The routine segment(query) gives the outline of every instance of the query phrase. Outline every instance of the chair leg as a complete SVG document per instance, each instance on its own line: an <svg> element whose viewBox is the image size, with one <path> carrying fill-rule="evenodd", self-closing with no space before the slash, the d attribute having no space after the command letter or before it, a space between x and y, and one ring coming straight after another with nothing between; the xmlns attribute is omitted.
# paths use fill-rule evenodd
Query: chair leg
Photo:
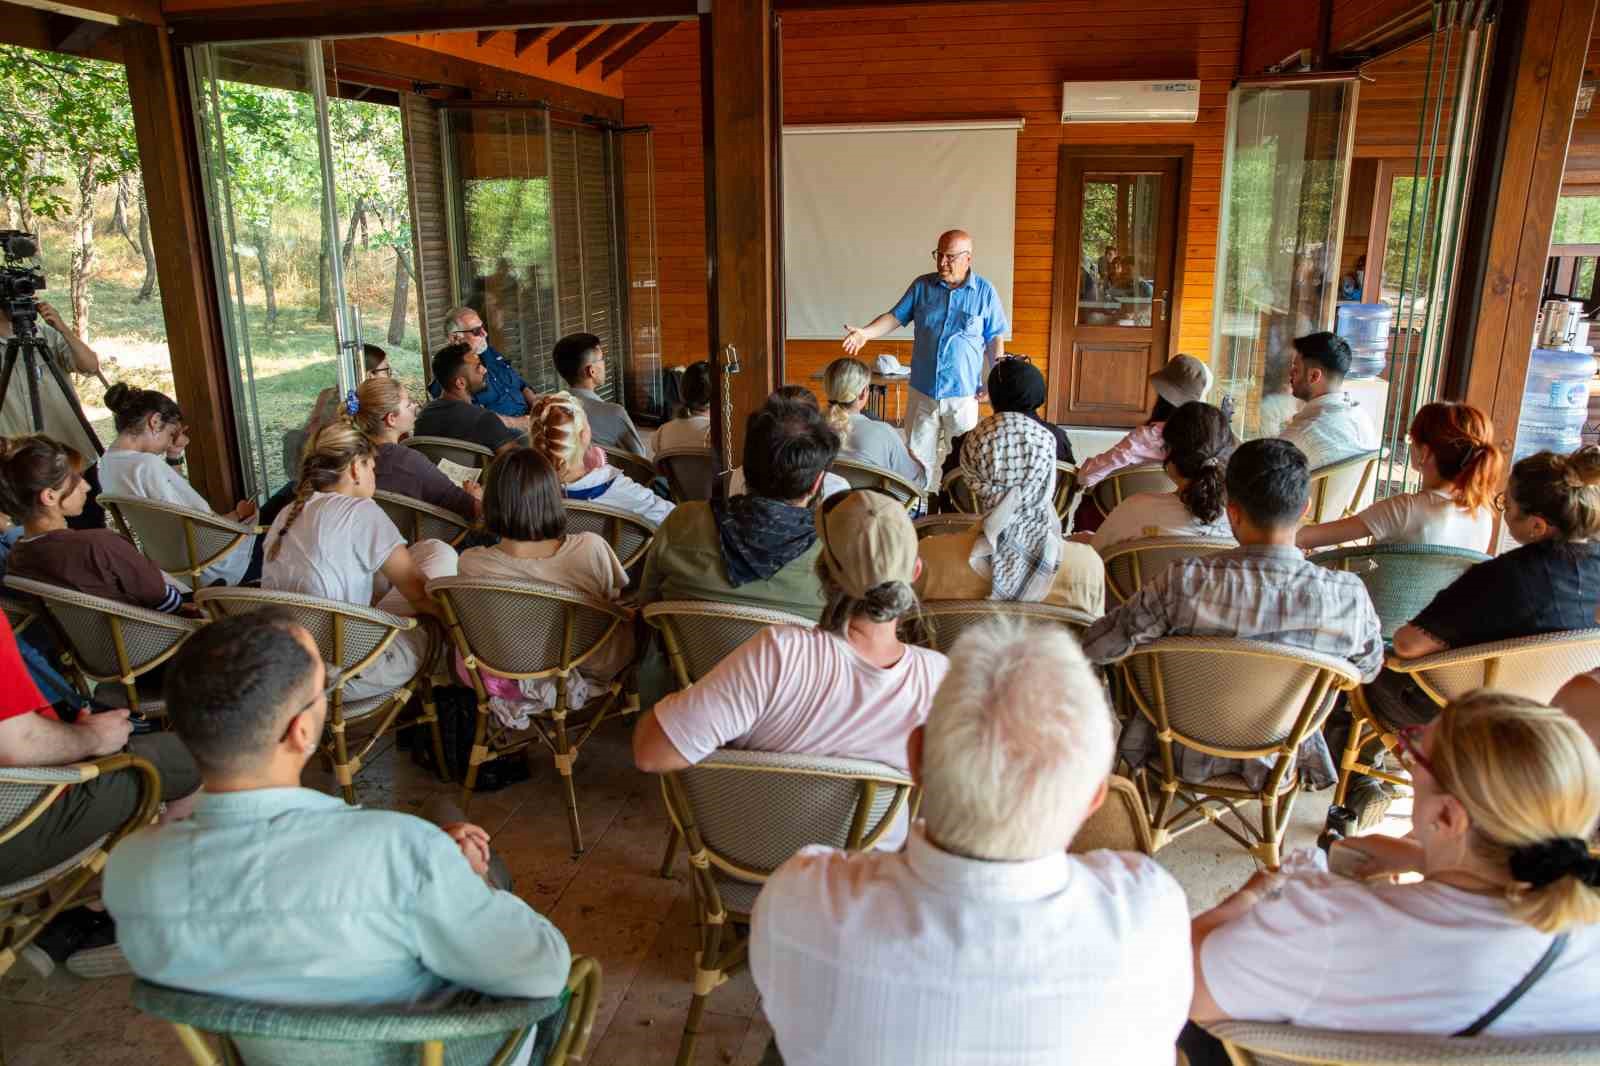
<svg viewBox="0 0 1600 1066"><path fill-rule="evenodd" d="M711 991L723 983L727 979L721 968L721 941L726 932L725 926L720 920L706 923L702 930L702 950L695 954L695 968L694 991L681 1039L675 1066L691 1066L700 1032L707 999ZM713 967L707 970L708 963Z"/></svg>
<svg viewBox="0 0 1600 1066"><path fill-rule="evenodd" d="M1340 759L1339 774L1332 802L1336 805L1343 805L1345 800L1354 769L1359 762L1359 754L1366 735L1367 726L1365 717L1355 711L1352 705L1352 719L1346 741L1345 747Z"/></svg>
<svg viewBox="0 0 1600 1066"><path fill-rule="evenodd" d="M662 878L667 878L671 877L673 862L682 837L680 832L674 824L669 829L669 834L659 873Z"/></svg>
<svg viewBox="0 0 1600 1066"><path fill-rule="evenodd" d="M328 726L332 733L334 744L334 772L346 804L355 805L357 801L356 794L353 784L353 770L349 756L345 734L345 726L342 717Z"/></svg>
<svg viewBox="0 0 1600 1066"><path fill-rule="evenodd" d="M429 726L434 753L435 765L442 780L448 782L450 778L450 769L445 760L438 712L431 678L424 678L421 687L421 698L424 711L424 718Z"/></svg>
<svg viewBox="0 0 1600 1066"><path fill-rule="evenodd" d="M464 778L460 805L464 814L469 806L478 775L479 767L483 762L488 761L489 755L485 741L489 713L486 695L480 695L475 714L474 733L473 742L469 752L468 764Z"/></svg>
<svg viewBox="0 0 1600 1066"><path fill-rule="evenodd" d="M556 736L555 767L562 778L566 793L568 810L569 828L574 859L582 855L583 849L581 830L578 814L572 766L575 761L575 753L570 750L564 711L558 710L553 716Z"/></svg>

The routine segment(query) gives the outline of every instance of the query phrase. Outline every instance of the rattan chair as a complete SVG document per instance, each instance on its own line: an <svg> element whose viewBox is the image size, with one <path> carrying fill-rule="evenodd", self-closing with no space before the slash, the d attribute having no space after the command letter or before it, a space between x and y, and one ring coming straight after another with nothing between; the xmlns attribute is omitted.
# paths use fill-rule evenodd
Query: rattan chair
<svg viewBox="0 0 1600 1066"><path fill-rule="evenodd" d="M939 600L923 602L920 611L930 633L930 647L947 654L962 632L971 627L984 624L1001 617L1036 623L1057 623L1065 626L1077 637L1096 620L1093 616L1075 609L1043 603L986 600Z"/></svg>
<svg viewBox="0 0 1600 1066"><path fill-rule="evenodd" d="M1087 491L1102 514L1108 516L1115 507L1128 497L1141 492L1173 492L1177 484L1165 473L1164 464L1151 463L1125 467L1116 471L1097 482Z"/></svg>
<svg viewBox="0 0 1600 1066"><path fill-rule="evenodd" d="M1084 853L1096 850L1136 851L1147 855L1154 853L1148 814L1142 795L1131 780L1119 774L1108 777L1108 793L1102 806L1090 815L1073 839L1068 850L1073 853Z"/></svg>
<svg viewBox="0 0 1600 1066"><path fill-rule="evenodd" d="M478 443L452 438L433 436L410 436L402 442L407 446L415 449L435 463L442 459L447 459L462 466L481 470L486 468L495 456L494 451Z"/></svg>
<svg viewBox="0 0 1600 1066"><path fill-rule="evenodd" d="M430 539L439 540L453 547L459 546L473 528L473 523L453 511L401 494L379 490L374 492L373 498L394 523L404 537L408 546Z"/></svg>
<svg viewBox="0 0 1600 1066"><path fill-rule="evenodd" d="M947 512L922 517L914 520L913 524L919 540L927 537L940 535L969 533L981 523L982 516L971 513L951 513Z"/></svg>
<svg viewBox="0 0 1600 1066"><path fill-rule="evenodd" d="M650 460L640 455L612 446L602 446L609 464L619 470L625 475L645 487L650 487L657 478L657 472Z"/></svg>
<svg viewBox="0 0 1600 1066"><path fill-rule="evenodd" d="M585 1056L602 987L601 965L589 956L575 956L563 994L545 999L492 999L466 1006L324 1007L282 1006L203 994L135 980L130 997L138 1010L171 1023L194 1066L440 1066L450 1064L501 1066L512 1061L530 1026L539 1025L531 1066L564 1066L581 1062Z"/></svg>
<svg viewBox="0 0 1600 1066"><path fill-rule="evenodd" d="M548 749L565 787L573 855L581 855L583 847L572 772L581 747L605 720L637 711L637 697L625 694L621 677L602 688L582 707L568 706L568 678L582 667L620 627L632 622L624 608L545 582L451 577L429 581L428 590L439 604L454 647L464 663L478 701L474 738L461 798L463 810L470 804L480 765L494 757L525 750L536 740ZM555 706L532 716L532 729L516 734L500 723L490 710L485 677L553 680L557 696Z"/></svg>
<svg viewBox="0 0 1600 1066"><path fill-rule="evenodd" d="M845 480L853 488L875 488L883 490L904 504L908 512L914 513L925 508L925 489L888 469L859 461L836 458L828 469Z"/></svg>
<svg viewBox="0 0 1600 1066"><path fill-rule="evenodd" d="M767 627L773 625L795 625L811 629L816 623L809 618L778 611L729 603L686 601L661 601L645 606L642 612L645 621L660 632L679 689L685 689L702 678L733 651ZM668 878L681 836L675 826L670 826L660 869L660 876Z"/></svg>
<svg viewBox="0 0 1600 1066"><path fill-rule="evenodd" d="M1068 521L1081 494L1077 487L1077 466L1058 460L1055 464L1056 470L1056 484L1053 497L1053 505L1059 517L1064 522ZM982 511L961 470L957 468L945 476L941 485L941 491L958 513L977 515Z"/></svg>
<svg viewBox="0 0 1600 1066"><path fill-rule="evenodd" d="M328 670L328 709L322 745L346 803L356 804L355 779L379 738L405 728L428 726L440 774L447 771L431 678L443 642L438 625L433 620L401 617L382 610L301 594L253 588L212 588L196 593L196 600L216 619L271 607L284 608L311 634ZM393 690L347 701L345 687L372 665L401 633L422 625L430 640L415 675ZM421 712L408 715L404 713L414 693L420 696ZM346 735L354 730L363 735L358 743Z"/></svg>
<svg viewBox="0 0 1600 1066"><path fill-rule="evenodd" d="M692 1062L708 995L746 962L750 912L762 885L774 870L805 845L819 844L855 851L875 847L908 802L913 783L905 773L877 762L799 754L780 754L723 748L691 768L662 776L662 789L670 817L688 844L701 943L695 957L694 990L676 1061L679 1066Z"/></svg>
<svg viewBox="0 0 1600 1066"><path fill-rule="evenodd" d="M98 877L112 848L126 835L152 822L159 808L161 791L160 777L152 763L128 753L119 753L91 761L52 767L0 767L0 841L11 839L37 820L48 806L67 789L113 773L132 773L139 778L138 802L126 821L76 854L50 868L21 879L0 883L0 977L12 967L22 949L64 909L96 901L99 895L88 892L90 884Z"/></svg>
<svg viewBox="0 0 1600 1066"><path fill-rule="evenodd" d="M721 464L715 451L709 448L677 448L656 452L654 469L667 482L673 500L678 503L711 499L715 493Z"/></svg>
<svg viewBox="0 0 1600 1066"><path fill-rule="evenodd" d="M1356 574L1365 585L1379 617L1383 638L1388 641L1400 627L1415 617L1431 602L1435 595L1475 564L1488 559L1487 555L1467 549L1427 544L1378 544L1333 549L1308 556L1310 562Z"/></svg>
<svg viewBox="0 0 1600 1066"><path fill-rule="evenodd" d="M606 539L626 570L630 570L643 559L655 535L657 525L634 512L597 502L567 500L565 504L569 532L593 532Z"/></svg>
<svg viewBox="0 0 1600 1066"><path fill-rule="evenodd" d="M194 589L202 586L200 574L230 554L251 537L266 532L263 527L235 521L208 511L199 511L149 499L102 494L97 500L111 516L121 532L163 571Z"/></svg>
<svg viewBox="0 0 1600 1066"><path fill-rule="evenodd" d="M1374 450L1346 458L1310 471L1310 484L1311 502L1307 522L1312 524L1336 520L1354 515L1360 508L1360 504L1374 475L1380 455L1380 451Z"/></svg>
<svg viewBox="0 0 1600 1066"><path fill-rule="evenodd" d="M38 581L8 575L5 586L37 602L68 655L85 693L106 705L125 706L150 718L165 715L165 699L159 692L139 691L138 679L170 660L186 638L204 624L198 619L164 613Z"/></svg>
<svg viewBox="0 0 1600 1066"><path fill-rule="evenodd" d="M1268 642L1204 637L1167 637L1135 649L1117 665L1136 710L1151 722L1156 735L1157 759L1134 771L1134 779L1150 803L1152 842L1156 849L1198 825L1214 823L1269 869L1278 866L1282 839L1300 787L1293 769L1299 745L1321 726L1334 703L1335 691L1353 689L1361 679L1349 661ZM1252 790L1238 775L1222 775L1199 784L1176 776L1174 744L1229 758L1277 757L1262 789ZM1237 804L1259 802L1260 822L1253 825ZM1238 831L1220 818L1218 808L1226 811L1241 826Z"/></svg>
<svg viewBox="0 0 1600 1066"><path fill-rule="evenodd" d="M1545 634L1453 649L1410 660L1391 656L1385 664L1390 671L1410 675L1435 703L1441 706L1477 688L1489 688L1548 703L1561 686L1575 675L1600 667L1600 628ZM1340 776L1334 802L1343 803L1351 773L1361 773L1397 784L1405 784L1407 779L1360 760L1360 753L1374 738L1391 752L1397 745L1395 729L1375 713L1363 689L1356 691L1349 701L1353 721L1340 763Z"/></svg>
<svg viewBox="0 0 1600 1066"><path fill-rule="evenodd" d="M1231 1021L1207 1024L1206 1029L1221 1040L1235 1066L1430 1066L1449 1063L1458 1066L1576 1066L1600 1062L1600 1036L1592 1033L1513 1037L1482 1036L1473 1038L1402 1033L1366 1033L1308 1028L1259 1022Z"/></svg>
<svg viewBox="0 0 1600 1066"><path fill-rule="evenodd" d="M38 620L38 612L31 603L15 597L0 595L0 610L16 636L20 638L25 630Z"/></svg>
<svg viewBox="0 0 1600 1066"><path fill-rule="evenodd" d="M1107 547L1103 554L1108 589L1117 604L1126 602L1148 581L1159 575L1174 561L1211 555L1237 548L1238 544L1233 539L1172 536L1157 536L1124 541Z"/></svg>

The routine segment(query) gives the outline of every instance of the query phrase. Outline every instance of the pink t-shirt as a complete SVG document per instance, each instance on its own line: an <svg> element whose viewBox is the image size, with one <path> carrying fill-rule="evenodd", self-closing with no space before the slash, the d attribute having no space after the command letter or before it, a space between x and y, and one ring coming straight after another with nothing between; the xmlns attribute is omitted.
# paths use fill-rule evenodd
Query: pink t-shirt
<svg viewBox="0 0 1600 1066"><path fill-rule="evenodd" d="M1088 488L1125 467L1165 461L1166 449L1163 435L1164 423L1147 423L1134 428L1109 450L1084 460L1079 466L1077 483L1079 488Z"/></svg>

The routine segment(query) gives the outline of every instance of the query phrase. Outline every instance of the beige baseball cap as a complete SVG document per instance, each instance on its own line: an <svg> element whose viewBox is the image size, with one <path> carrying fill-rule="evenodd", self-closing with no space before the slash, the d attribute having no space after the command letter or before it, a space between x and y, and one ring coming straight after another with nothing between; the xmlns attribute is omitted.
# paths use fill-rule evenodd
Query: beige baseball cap
<svg viewBox="0 0 1600 1066"><path fill-rule="evenodd" d="M853 599L864 599L869 589L888 582L898 581L909 585L914 581L918 556L917 534L903 503L876 489L853 489L827 498L818 509L815 520L825 565L832 579Z"/></svg>

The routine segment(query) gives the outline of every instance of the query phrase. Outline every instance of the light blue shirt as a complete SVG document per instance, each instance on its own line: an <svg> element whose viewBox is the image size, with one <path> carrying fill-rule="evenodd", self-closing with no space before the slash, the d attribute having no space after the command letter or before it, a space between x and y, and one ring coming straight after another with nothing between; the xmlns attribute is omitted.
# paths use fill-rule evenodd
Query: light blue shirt
<svg viewBox="0 0 1600 1066"><path fill-rule="evenodd" d="M117 926L118 941L133 971L143 979L182 989L286 1005L369 1005L419 1002L463 986L492 996L542 998L560 994L570 969L570 951L561 932L517 896L490 888L469 866L455 842L437 827L412 815L347 806L341 799L300 787L202 795L192 819L131 835L114 849L104 875L104 900Z"/></svg>
<svg viewBox="0 0 1600 1066"><path fill-rule="evenodd" d="M987 343L1005 334L1010 326L996 290L990 282L970 270L963 284L951 289L934 272L917 277L890 312L902 325L915 324L909 384L912 388L936 400L977 395Z"/></svg>

